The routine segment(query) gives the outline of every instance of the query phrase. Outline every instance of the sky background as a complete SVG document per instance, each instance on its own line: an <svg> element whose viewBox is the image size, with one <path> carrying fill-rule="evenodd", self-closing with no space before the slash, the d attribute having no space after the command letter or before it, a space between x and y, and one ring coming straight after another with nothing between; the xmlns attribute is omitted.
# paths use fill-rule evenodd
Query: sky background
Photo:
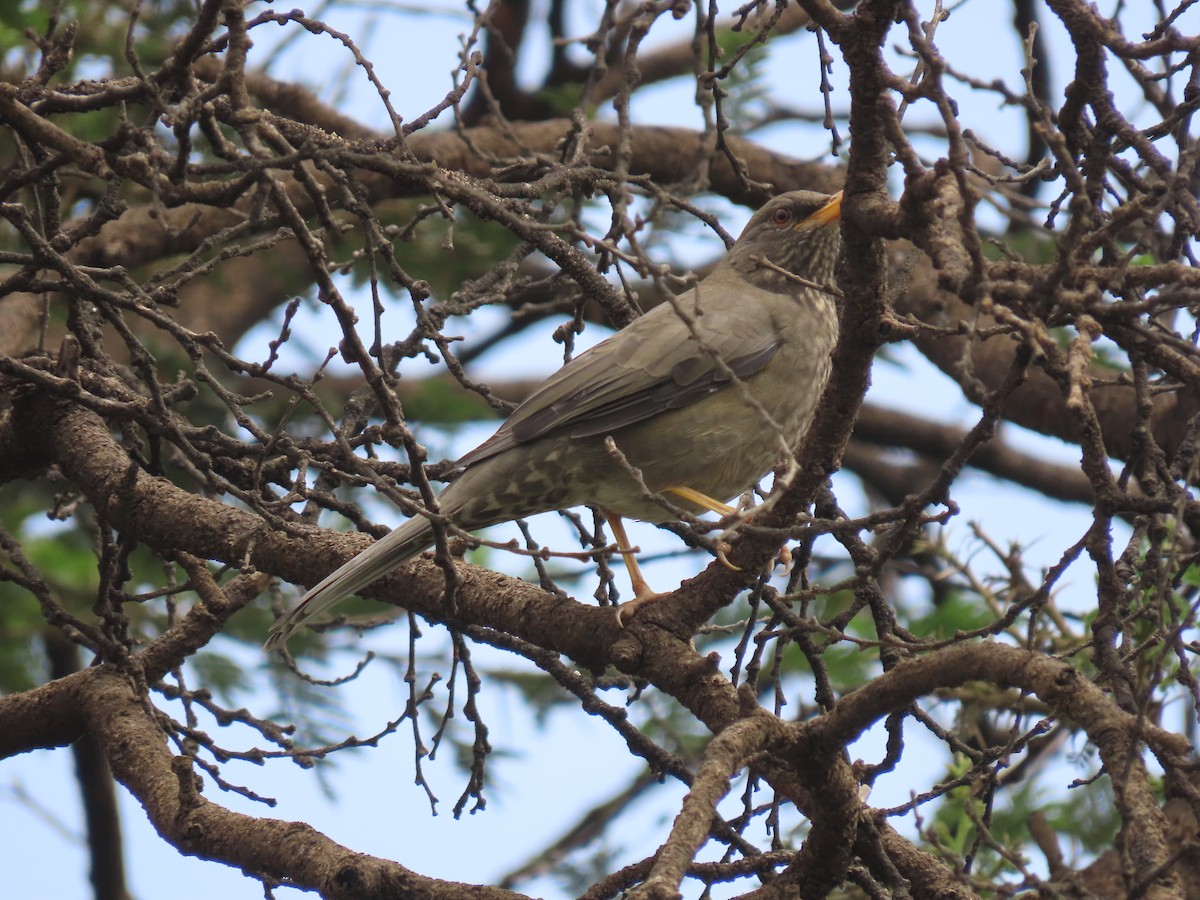
<svg viewBox="0 0 1200 900"><path fill-rule="evenodd" d="M571 707L538 725L513 690L486 683L480 700L497 754L489 764L488 810L456 820L449 813L466 780L450 759L425 763L426 774L442 802L432 817L423 790L414 784L410 739L403 729L374 750L338 754L324 768L324 780L285 761L261 767L234 763L224 766L225 778L280 800L273 812L207 785L206 795L234 810L308 822L348 848L397 860L426 876L489 883L556 838L586 809L628 784L643 768L609 727ZM0 861L6 896L28 900L81 900L90 896L79 804L69 751L32 753L0 765ZM431 3L401 19L366 6L320 11L327 22L357 38L405 119L416 118L451 89L449 71L471 19L447 4ZM966 527L972 511L987 511L986 530L998 541L1021 540L1030 560L1047 566L1089 526L1089 509L1046 502L1033 493L970 471L957 482L954 496L966 512L951 527L950 544L969 554L976 548ZM219 897L230 900L263 896L260 884L233 869L180 856L156 836L136 801L120 788L130 885L136 897ZM937 32L936 41L949 59L981 78L1003 77L1015 87L1021 52L1009 23L1009 5L975 1L958 10ZM876 366L869 400L969 426L979 415L954 385L905 345L890 347ZM307 83L323 94L352 65L348 52L330 39L272 27L252 33L257 56L286 35L291 37L274 75ZM816 42L804 33L771 43L762 82L782 101L810 111L819 109ZM391 667L376 665L337 697L349 715L348 731L362 737L373 733L404 707L408 690ZM482 359L474 375L494 379L549 374L562 358L546 327L532 330L530 342ZM632 115L636 123L700 126L691 81L680 79L638 92ZM1012 156L1024 156L1024 125L1017 113L960 89L963 122ZM905 763L876 787L871 804L885 807L905 801L912 786L931 781L919 767L923 757L941 770L945 754L911 727ZM661 842L684 787L670 782L620 826L622 842L647 851ZM755 137L762 143L799 158L829 158L828 142L812 129L778 125ZM367 123L385 129L388 118L360 70L354 70L337 106ZM320 353L333 332L327 311L310 302L295 323L299 338ZM1004 437L1020 448L1071 464L1077 460L1077 449L1007 426ZM720 239L698 226L676 250L679 257L700 263L719 253ZM694 573L695 558L652 565L646 572L652 584L666 586ZM407 636L400 626L378 630L362 646L403 655ZM523 69L532 84L544 67L543 42L535 28L526 39ZM750 214L719 199L700 197L698 203L721 214L722 225L735 234ZM1089 602L1091 571L1082 564L1070 570L1065 591L1082 607ZM656 25L645 49L690 35L691 18ZM277 707L266 677L248 685L243 703L256 712ZM278 328L271 324L249 335L238 350L247 358L261 357ZM672 535L636 525L630 537L644 548L678 548ZM223 641L222 650L265 677L261 653ZM838 498L852 509L862 501L854 478L836 477ZM475 647L477 666L512 666L516 660L485 647ZM523 892L553 898L564 896L555 881L542 879L522 885ZM491 431L482 424L454 437L455 452L464 451ZM882 742L872 733L853 752L869 760L882 756ZM253 746L255 736L228 729L218 740L225 747ZM845 70L835 64L835 108L846 109ZM396 297L395 336L407 333L406 298ZM1064 35L1047 15L1043 30L1051 47L1062 47ZM409 378L433 373L419 361L409 361L402 373ZM348 656L334 660L329 673L349 673L355 661ZM926 111L915 106L906 125L930 124ZM296 350L293 362L301 372L312 367L307 355ZM589 327L580 347L604 337L601 328ZM1056 71L1052 96L1058 99L1068 76ZM398 521L398 514L379 508L379 521ZM593 18L599 3L578 5ZM461 327L485 332L478 320ZM299 896L294 890L279 889L278 897Z"/></svg>

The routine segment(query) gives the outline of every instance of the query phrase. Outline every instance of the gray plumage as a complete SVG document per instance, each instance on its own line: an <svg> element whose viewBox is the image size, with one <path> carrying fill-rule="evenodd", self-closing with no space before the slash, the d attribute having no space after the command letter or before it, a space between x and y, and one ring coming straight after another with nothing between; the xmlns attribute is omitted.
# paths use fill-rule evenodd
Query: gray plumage
<svg viewBox="0 0 1200 900"><path fill-rule="evenodd" d="M799 191L773 198L753 216L735 244L702 282L670 303L664 303L568 363L533 392L488 440L458 460L462 474L439 495L440 512L466 531L542 512L591 503L609 515L662 523L673 518L662 504L645 498L641 488L604 444L608 435L654 493L683 487L720 502L738 496L756 482L802 439L828 377L837 333L837 310L830 293L788 278L789 271L816 285L831 285L839 246L840 197ZM434 543L432 525L418 514L323 579L272 627L267 649L281 647L298 628L345 597L356 593ZM701 513L706 507L671 493L671 503Z"/></svg>

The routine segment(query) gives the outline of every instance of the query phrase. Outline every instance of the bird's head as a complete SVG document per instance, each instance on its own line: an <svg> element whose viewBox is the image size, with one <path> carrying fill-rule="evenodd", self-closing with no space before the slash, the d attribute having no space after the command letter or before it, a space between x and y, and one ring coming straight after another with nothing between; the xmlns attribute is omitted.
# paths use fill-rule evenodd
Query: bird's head
<svg viewBox="0 0 1200 900"><path fill-rule="evenodd" d="M723 261L756 286L775 291L790 293L796 291L797 283L771 266L818 284L832 284L835 266L840 248L840 219L842 192L830 195L807 191L794 191L772 198L754 214Z"/></svg>

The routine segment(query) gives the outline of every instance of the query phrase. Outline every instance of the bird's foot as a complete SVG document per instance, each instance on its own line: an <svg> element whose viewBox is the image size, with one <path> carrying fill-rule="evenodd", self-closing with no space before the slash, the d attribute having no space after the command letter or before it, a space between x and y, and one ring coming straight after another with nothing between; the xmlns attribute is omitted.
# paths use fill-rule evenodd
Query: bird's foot
<svg viewBox="0 0 1200 900"><path fill-rule="evenodd" d="M731 571L738 572L742 571L741 567L734 564L727 558L726 553L731 549L731 545L724 541L719 541L716 551L716 559L724 566Z"/></svg>
<svg viewBox="0 0 1200 900"><path fill-rule="evenodd" d="M775 565L781 566L785 572L789 570L793 561L793 555L789 547L785 544L779 548L776 560Z"/></svg>
<svg viewBox="0 0 1200 900"><path fill-rule="evenodd" d="M742 568L732 563L726 556L727 552L731 549L731 545L724 541L720 541L716 550L716 559L730 571L741 572ZM780 547L772 566L781 566L785 572L789 570L793 561L793 555L787 544Z"/></svg>
<svg viewBox="0 0 1200 900"><path fill-rule="evenodd" d="M616 607L616 617L618 626L624 629L626 620L641 608L669 595L670 592L661 593L652 591L648 586L643 583L640 589L635 588L635 597L621 604Z"/></svg>

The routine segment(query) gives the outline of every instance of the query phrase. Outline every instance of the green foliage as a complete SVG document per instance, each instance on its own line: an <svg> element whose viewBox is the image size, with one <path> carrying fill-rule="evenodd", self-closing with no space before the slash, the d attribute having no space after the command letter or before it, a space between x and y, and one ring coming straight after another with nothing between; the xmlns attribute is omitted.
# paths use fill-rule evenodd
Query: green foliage
<svg viewBox="0 0 1200 900"><path fill-rule="evenodd" d="M44 33L49 23L49 9L48 4L22 2L22 0L0 0L0 51L7 53L26 44L25 32L31 29L36 33Z"/></svg>
<svg viewBox="0 0 1200 900"><path fill-rule="evenodd" d="M1074 843L1075 856L1086 858L1114 847L1121 821L1112 796L1110 780L1105 776L1085 783L1074 788L1064 800L1044 804L1041 808L1051 825L1058 834L1068 836Z"/></svg>
<svg viewBox="0 0 1200 900"><path fill-rule="evenodd" d="M967 591L951 590L943 598L926 613L913 619L909 627L913 633L922 638L947 639L961 632L973 631L985 627L993 621L993 617L985 604L981 603L979 597Z"/></svg>
<svg viewBox="0 0 1200 900"><path fill-rule="evenodd" d="M1039 808L1035 785L1024 784L1013 790L1005 790L1003 801L988 802L982 792L983 784L977 783L955 787L943 797L930 828L932 843L944 854L961 864L970 863L974 874L989 881L1019 871L1010 857L1021 857L1021 847L1026 838L1028 816ZM958 755L947 774L948 778L962 777L971 770L971 762L964 757ZM981 826L986 827L986 838L981 838Z"/></svg>
<svg viewBox="0 0 1200 900"><path fill-rule="evenodd" d="M452 224L439 215L429 215L409 230L420 204L412 201L396 201L381 206L376 210L382 223L408 232L407 239L395 243L396 261L410 277L427 283L435 299L446 300L465 282L481 276L506 257L518 246L519 241L510 231L495 223L483 222L462 207L455 209L455 220ZM361 237L350 231L335 246L346 255L361 247ZM365 262L358 262L353 269L355 284L367 285L371 269Z"/></svg>
<svg viewBox="0 0 1200 900"><path fill-rule="evenodd" d="M568 117L576 108L582 99L584 86L579 83L567 83L544 87L538 91L537 97L551 106L559 116Z"/></svg>
<svg viewBox="0 0 1200 900"><path fill-rule="evenodd" d="M51 503L46 491L39 487L16 481L0 493L0 517L7 531L20 542L26 559L41 572L52 599L75 614L85 614L94 600L98 582L95 557L88 531L63 524L45 523L44 512ZM24 587L9 580L0 580L0 691L9 692L29 689L45 680L40 642L46 624L37 598ZM17 566L9 564L5 567L15 572Z"/></svg>
<svg viewBox="0 0 1200 900"><path fill-rule="evenodd" d="M993 260L1017 259L1027 263L1046 264L1052 263L1058 251L1057 246L1051 234L1042 230L1028 229L1008 231L1002 238L994 237L983 243L982 247L985 258Z"/></svg>
<svg viewBox="0 0 1200 900"><path fill-rule="evenodd" d="M732 130L736 133L742 130L737 124L753 122L761 118L762 108L770 93L763 74L767 57L766 45L760 43L752 47L746 52L721 84L727 93L724 110L725 116L733 125ZM718 29L717 40L723 62L733 59L738 50L751 41L755 32L735 32L729 29Z"/></svg>
<svg viewBox="0 0 1200 900"><path fill-rule="evenodd" d="M31 595L8 582L0 582L0 647L0 693L12 693L30 689L45 681L45 666L37 639L45 626L36 599Z"/></svg>
<svg viewBox="0 0 1200 900"><path fill-rule="evenodd" d="M230 702L247 689L246 670L228 655L210 650L203 650L191 657L190 663L195 670L201 684L218 695L223 702Z"/></svg>
<svg viewBox="0 0 1200 900"><path fill-rule="evenodd" d="M448 379L433 378L410 382L415 388L405 394L404 409L407 418L429 424L454 424L478 420L482 417L496 416L495 412L475 395L464 390L461 385Z"/></svg>

